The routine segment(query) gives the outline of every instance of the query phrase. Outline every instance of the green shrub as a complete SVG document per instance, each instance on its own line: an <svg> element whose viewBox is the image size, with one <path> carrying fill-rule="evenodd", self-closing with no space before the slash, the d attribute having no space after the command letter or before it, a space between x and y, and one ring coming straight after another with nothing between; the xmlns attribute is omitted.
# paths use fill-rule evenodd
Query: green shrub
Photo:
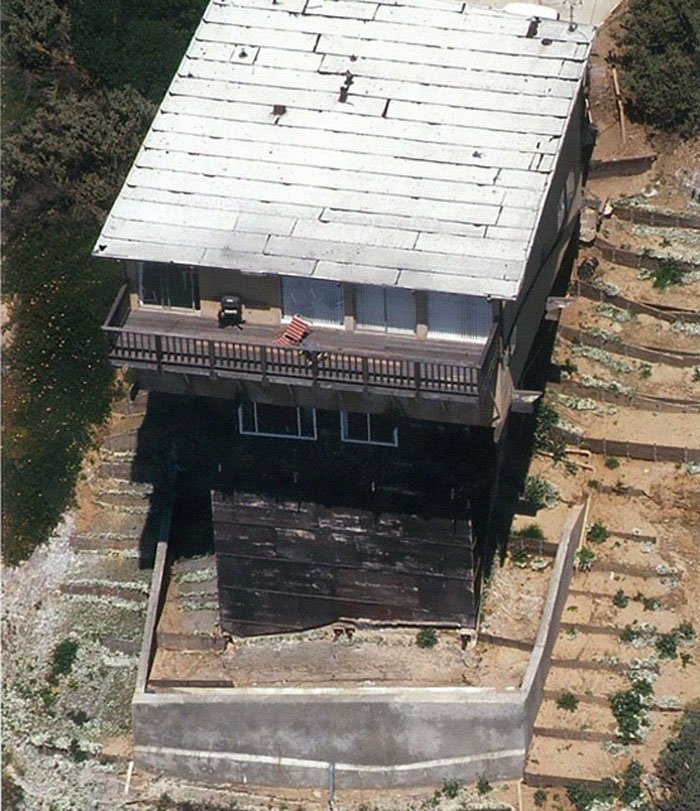
<svg viewBox="0 0 700 811"><path fill-rule="evenodd" d="M539 524L533 522L520 529L515 531L512 533L513 537L531 540L544 540L545 536L543 531Z"/></svg>
<svg viewBox="0 0 700 811"><path fill-rule="evenodd" d="M623 589L619 589L613 597L612 601L614 606L621 609L625 608L629 603L630 599L625 593Z"/></svg>
<svg viewBox="0 0 700 811"><path fill-rule="evenodd" d="M522 496L523 500L536 510L544 507L551 508L556 505L559 495L557 489L547 480L539 476L528 476L525 481Z"/></svg>
<svg viewBox="0 0 700 811"><path fill-rule="evenodd" d="M587 541L594 543L602 543L609 537L609 533L606 527L600 522L596 521L587 529Z"/></svg>
<svg viewBox="0 0 700 811"><path fill-rule="evenodd" d="M535 452L551 452L553 440L550 435L551 429L558 425L559 421L559 416L555 409L546 401L540 400L536 407L535 418L534 441L534 448Z"/></svg>
<svg viewBox="0 0 700 811"><path fill-rule="evenodd" d="M492 787L490 783L483 774L478 778L477 786L477 790L480 795L484 795L489 793L492 791Z"/></svg>
<svg viewBox="0 0 700 811"><path fill-rule="evenodd" d="M660 261L658 267L650 272L653 280L653 287L662 290L668 287L682 283L685 275L685 272L678 261L674 259L665 259Z"/></svg>
<svg viewBox="0 0 700 811"><path fill-rule="evenodd" d="M576 554L579 570L583 572L587 572L591 571L594 561L595 563L596 557L595 552L589 547L584 546Z"/></svg>
<svg viewBox="0 0 700 811"><path fill-rule="evenodd" d="M160 102L179 64L207 3L203 0L151 0L145 3L136 3L131 0L68 0L67 4L71 19L71 37L77 58L96 78L110 88L131 85L152 101Z"/></svg>
<svg viewBox="0 0 700 811"><path fill-rule="evenodd" d="M661 659L675 659L678 654L678 641L676 635L672 632L670 633L660 634L657 638L655 644L655 648L658 654Z"/></svg>
<svg viewBox="0 0 700 811"><path fill-rule="evenodd" d="M617 723L617 733L621 740L626 743L641 740L642 729L649 724L644 709L643 699L649 695L649 690L653 691L651 684L645 680L634 681L629 689L617 692L610 697L610 703L611 709Z"/></svg>
<svg viewBox="0 0 700 811"><path fill-rule="evenodd" d="M640 631L631 624L627 624L620 634L620 640L626 643L631 643L640 636Z"/></svg>
<svg viewBox="0 0 700 811"><path fill-rule="evenodd" d="M541 789L537 789L534 793L533 797L534 803L536 807L544 807L547 801L547 795L545 791Z"/></svg>
<svg viewBox="0 0 700 811"><path fill-rule="evenodd" d="M51 667L47 682L52 685L56 685L60 677L66 675L71 671L77 655L79 647L77 640L70 638L66 638L56 645L53 652Z"/></svg>
<svg viewBox="0 0 700 811"><path fill-rule="evenodd" d="M423 628L416 634L416 643L419 648L424 649L430 649L436 646L438 642L438 634L433 628Z"/></svg>
<svg viewBox="0 0 700 811"><path fill-rule="evenodd" d="M700 82L698 78L698 66L700 62L700 9L696 0L629 0L619 33L615 36L617 50L610 58L622 68L621 82L630 112L651 124L665 130L677 131L686 136L692 135L700 125Z"/></svg>
<svg viewBox="0 0 700 811"><path fill-rule="evenodd" d="M561 691L556 698L556 706L560 709L570 712L575 712L578 707L578 703L579 703L574 694L569 691Z"/></svg>
<svg viewBox="0 0 700 811"><path fill-rule="evenodd" d="M659 756L656 766L656 775L661 783L663 791L657 795L656 801L659 811L696 811L700 806L700 702L697 701L688 707L674 729L674 735L667 740Z"/></svg>
<svg viewBox="0 0 700 811"><path fill-rule="evenodd" d="M693 642L696 638L696 634L692 623L688 621L682 621L674 630L674 631L678 639L687 643Z"/></svg>
<svg viewBox="0 0 700 811"><path fill-rule="evenodd" d="M625 805L630 805L642 797L642 791L641 778L644 772L642 765L636 760L632 760L628 765L623 774L623 781L617 798Z"/></svg>
<svg viewBox="0 0 700 811"><path fill-rule="evenodd" d="M595 802L604 803L608 803L614 800L615 796L614 787L612 784L604 786L597 790L591 789L583 785L575 784L567 787L567 796L570 801L578 811L587 811Z"/></svg>
<svg viewBox="0 0 700 811"><path fill-rule="evenodd" d="M59 94L47 101L5 141L2 188L11 223L29 222L33 213L39 210L65 214L80 222L101 222L139 146L153 113L153 107L131 88L86 96L76 93Z"/></svg>
<svg viewBox="0 0 700 811"><path fill-rule="evenodd" d="M604 464L606 468L613 470L619 468L620 464L619 459L615 457L606 457Z"/></svg>
<svg viewBox="0 0 700 811"><path fill-rule="evenodd" d="M3 559L12 565L26 558L50 533L71 500L85 450L92 441L92 426L109 415L113 376L108 365L101 324L118 288L120 268L101 265L89 255L97 231L77 223L55 222L28 232L7 247L5 259L5 292L14 296L11 317L13 340L5 350L6 371L3 389L4 428L2 493L3 503Z"/></svg>
<svg viewBox="0 0 700 811"><path fill-rule="evenodd" d="M461 783L456 780L448 780L443 783L441 791L444 796L448 798L453 799L457 797L461 788Z"/></svg>

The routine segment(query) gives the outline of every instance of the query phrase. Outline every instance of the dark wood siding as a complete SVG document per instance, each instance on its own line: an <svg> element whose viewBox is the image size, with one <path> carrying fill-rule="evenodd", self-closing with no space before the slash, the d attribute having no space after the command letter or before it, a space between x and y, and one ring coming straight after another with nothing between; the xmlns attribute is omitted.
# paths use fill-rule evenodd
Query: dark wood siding
<svg viewBox="0 0 700 811"><path fill-rule="evenodd" d="M359 618L380 621L473 625L474 614L472 534L469 520L425 519L399 515L376 516L371 512L345 508L331 508L307 502L277 501L266 497L237 493L228 495L213 490L212 503L222 629L236 635L289 631L320 626L342 618Z"/></svg>

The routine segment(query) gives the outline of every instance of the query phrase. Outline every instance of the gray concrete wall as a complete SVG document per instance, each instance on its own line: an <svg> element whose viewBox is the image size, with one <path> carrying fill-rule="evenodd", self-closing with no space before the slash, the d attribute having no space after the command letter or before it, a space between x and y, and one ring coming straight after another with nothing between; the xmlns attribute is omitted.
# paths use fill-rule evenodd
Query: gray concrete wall
<svg viewBox="0 0 700 811"><path fill-rule="evenodd" d="M485 688L383 688L191 689L160 693L138 689L133 702L135 762L141 768L178 774L188 778L226 782L313 787L325 787L332 767L337 788L377 788L436 784L451 778L470 781L482 774L492 780L518 778L522 773L561 612L567 594L575 552L585 526L585 508L573 512L562 534L536 644L520 689L496 690Z"/></svg>

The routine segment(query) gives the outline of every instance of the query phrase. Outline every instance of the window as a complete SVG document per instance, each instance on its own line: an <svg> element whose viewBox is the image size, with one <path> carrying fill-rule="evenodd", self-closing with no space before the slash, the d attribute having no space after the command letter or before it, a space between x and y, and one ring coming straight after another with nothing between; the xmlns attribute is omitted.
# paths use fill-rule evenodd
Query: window
<svg viewBox="0 0 700 811"><path fill-rule="evenodd" d="M341 416L341 437L342 441L398 447L398 430L393 420L386 415L350 412L342 411Z"/></svg>
<svg viewBox="0 0 700 811"><path fill-rule="evenodd" d="M281 281L282 301L282 315L284 319L291 319L294 315L298 315L313 324L322 324L336 326L342 326L344 321L344 300L342 284L330 281L290 277L282 277Z"/></svg>
<svg viewBox="0 0 700 811"><path fill-rule="evenodd" d="M485 343L489 335L493 321L492 308L491 304L486 298L473 296L428 292L427 296L428 314L428 328L429 336L450 339L462 339L480 343Z"/></svg>
<svg viewBox="0 0 700 811"><path fill-rule="evenodd" d="M565 187L561 192L558 203L557 212L557 229L561 230L571 213L574 203L576 188L576 176L572 169L568 175Z"/></svg>
<svg viewBox="0 0 700 811"><path fill-rule="evenodd" d="M276 406L254 402L241 404L239 408L239 429L241 434L313 440L317 439L316 414L314 408Z"/></svg>
<svg viewBox="0 0 700 811"><path fill-rule="evenodd" d="M139 299L141 304L166 308L191 309L200 310L200 300L198 278L198 274L190 270L172 265L166 265L141 262L137 264L139 291Z"/></svg>
<svg viewBox="0 0 700 811"><path fill-rule="evenodd" d="M356 285L355 290L355 302L357 326L361 329L408 333L414 333L416 320L415 311L415 303L412 291L402 288L389 288L372 285Z"/></svg>

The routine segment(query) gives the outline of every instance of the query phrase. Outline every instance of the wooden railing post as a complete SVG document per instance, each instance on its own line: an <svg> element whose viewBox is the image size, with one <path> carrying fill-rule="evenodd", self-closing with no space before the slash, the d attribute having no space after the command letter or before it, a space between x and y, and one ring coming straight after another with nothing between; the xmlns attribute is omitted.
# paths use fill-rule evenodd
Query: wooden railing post
<svg viewBox="0 0 700 811"><path fill-rule="evenodd" d="M158 373L161 373L162 367L162 336L156 333L155 338L156 364Z"/></svg>
<svg viewBox="0 0 700 811"><path fill-rule="evenodd" d="M260 348L260 357L261 375L264 382L267 377L267 348L263 344Z"/></svg>
<svg viewBox="0 0 700 811"><path fill-rule="evenodd" d="M361 361L361 367L363 386L367 387L369 383L369 368L368 359L366 356L362 356Z"/></svg>
<svg viewBox="0 0 700 811"><path fill-rule="evenodd" d="M213 340L208 340L208 354L210 374L211 379L216 379L216 367L215 346Z"/></svg>
<svg viewBox="0 0 700 811"><path fill-rule="evenodd" d="M419 392L421 388L421 361L413 361L414 373L414 383L416 392Z"/></svg>

